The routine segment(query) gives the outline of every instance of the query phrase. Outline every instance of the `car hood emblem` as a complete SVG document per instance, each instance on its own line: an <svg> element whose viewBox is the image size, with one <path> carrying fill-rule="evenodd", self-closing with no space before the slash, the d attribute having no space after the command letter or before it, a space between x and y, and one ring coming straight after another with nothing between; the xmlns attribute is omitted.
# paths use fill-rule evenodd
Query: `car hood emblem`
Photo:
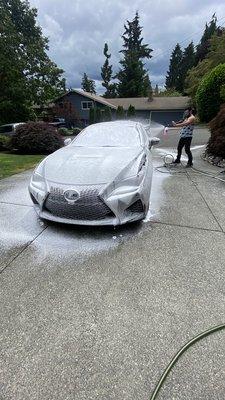
<svg viewBox="0 0 225 400"><path fill-rule="evenodd" d="M73 204L78 200L80 196L78 192L75 190L67 190L65 191L64 192L64 196L65 200L69 203L67 204Z"/></svg>

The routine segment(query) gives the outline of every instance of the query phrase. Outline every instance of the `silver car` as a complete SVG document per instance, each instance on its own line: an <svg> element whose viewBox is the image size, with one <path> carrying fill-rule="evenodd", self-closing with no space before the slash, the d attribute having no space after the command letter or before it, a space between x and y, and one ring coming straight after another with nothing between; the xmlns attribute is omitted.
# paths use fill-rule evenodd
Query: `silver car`
<svg viewBox="0 0 225 400"><path fill-rule="evenodd" d="M12 124L8 124L2 125L0 127L0 135L9 136L11 136L15 134L16 130L17 127L21 125L23 125L26 123L10 123Z"/></svg>
<svg viewBox="0 0 225 400"><path fill-rule="evenodd" d="M129 121L116 122L107 122L91 125L82 131L70 144L48 156L38 165L32 176L29 187L30 194L39 217L48 220L65 223L83 225L118 225L143 219L148 212L153 168L152 163L151 149L152 145L158 143L159 139L149 137L145 127L140 123Z"/></svg>

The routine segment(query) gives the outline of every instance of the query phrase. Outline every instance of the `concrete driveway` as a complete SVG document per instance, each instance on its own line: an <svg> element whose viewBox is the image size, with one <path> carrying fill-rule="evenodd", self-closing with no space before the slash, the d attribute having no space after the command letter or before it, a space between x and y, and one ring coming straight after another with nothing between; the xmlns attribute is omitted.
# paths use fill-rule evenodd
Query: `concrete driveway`
<svg viewBox="0 0 225 400"><path fill-rule="evenodd" d="M197 334L215 325L225 322L225 183L177 166L172 174L155 171L153 184L150 214L144 223L115 229L82 228L42 223L35 215L27 191L30 172L25 173L0 181L0 302L1 306L0 321L0 400L93 400L147 400L166 365L183 344ZM221 331L195 345L182 358L174 369L160 392L158 400L209 400L225 398L225 331ZM194 145L195 167L215 174L221 171L201 160L202 146L207 140L208 134L206 130L196 129ZM177 132L171 130L168 136L163 137L161 144L154 152L154 166L161 166L163 152L173 152L177 141Z"/></svg>

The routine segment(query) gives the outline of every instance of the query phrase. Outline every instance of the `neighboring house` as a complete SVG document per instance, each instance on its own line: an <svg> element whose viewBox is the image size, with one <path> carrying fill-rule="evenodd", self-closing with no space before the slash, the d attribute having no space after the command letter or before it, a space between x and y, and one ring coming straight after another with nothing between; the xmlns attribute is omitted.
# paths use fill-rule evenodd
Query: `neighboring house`
<svg viewBox="0 0 225 400"><path fill-rule="evenodd" d="M105 99L116 107L123 106L124 110L128 110L129 106L130 105L134 106L136 111L136 116L144 119L154 121L166 126L171 124L172 120L177 121L181 119L184 111L189 105L190 97L155 97L151 100L145 97L139 98L125 98Z"/></svg>
<svg viewBox="0 0 225 400"><path fill-rule="evenodd" d="M130 105L135 107L137 117L149 121L151 120L159 123L165 125L171 124L172 120L176 121L181 119L184 111L188 106L189 102L189 97L153 97L153 101L146 98L122 98L106 99L100 96L85 92L79 89L74 89L57 98L53 104L49 105L49 111L54 110L54 115L58 117L65 117L68 125L75 125L80 124L84 126L88 125L90 108L93 107L99 108L104 111L105 107L110 107L112 112L112 117L115 118L117 106L123 106L124 110L127 111Z"/></svg>
<svg viewBox="0 0 225 400"><path fill-rule="evenodd" d="M100 96L85 92L82 90L76 89L68 92L55 100L54 105L57 106L57 111L59 115L61 106L62 110L65 108L65 103L70 105L72 110L75 115L76 112L76 121L74 121L74 124L79 123L84 126L89 125L89 116L90 108L95 107L104 110L107 106L116 111L117 107L107 101L107 100ZM67 121L69 119L65 116Z"/></svg>

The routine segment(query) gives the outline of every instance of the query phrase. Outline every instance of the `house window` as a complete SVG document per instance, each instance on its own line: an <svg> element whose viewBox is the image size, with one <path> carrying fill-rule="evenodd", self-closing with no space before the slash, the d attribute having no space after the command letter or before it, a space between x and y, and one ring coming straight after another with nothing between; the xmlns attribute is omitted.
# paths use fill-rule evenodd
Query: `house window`
<svg viewBox="0 0 225 400"><path fill-rule="evenodd" d="M81 102L82 106L82 110L88 110L94 106L93 101L83 101Z"/></svg>

